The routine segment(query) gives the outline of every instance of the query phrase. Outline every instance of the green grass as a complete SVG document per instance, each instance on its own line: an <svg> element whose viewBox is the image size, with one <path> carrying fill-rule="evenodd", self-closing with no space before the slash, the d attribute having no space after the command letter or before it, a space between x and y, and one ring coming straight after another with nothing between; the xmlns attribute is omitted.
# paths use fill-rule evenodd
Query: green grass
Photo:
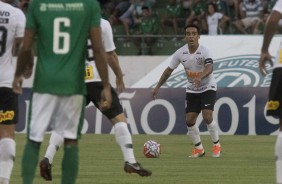
<svg viewBox="0 0 282 184"><path fill-rule="evenodd" d="M275 172L274 147L276 136L220 136L223 151L221 158L211 158L211 142L209 136L202 136L202 141L206 151L206 157L195 159L189 159L188 156L191 152L193 147L191 143L190 138L186 135L167 135L163 136L151 135L134 135L133 137L136 159L145 167L153 171L152 177L146 177L142 178L135 174L128 174L123 171L123 160L121 152L114 139L114 135L100 135L88 134L83 136L79 143L80 147L80 166L77 184L184 184L186 183L193 184L270 184L275 183ZM25 143L25 135L21 134L16 134L17 148L17 156L11 179L11 184L21 184L21 179L20 172L23 147ZM38 168L34 184L60 184L62 149L56 155L53 167L53 182L47 182L40 178ZM160 158L145 158L142 151L144 142L151 139L158 141L162 147L162 153ZM47 146L49 135L47 135L44 142L41 147L41 159Z"/></svg>

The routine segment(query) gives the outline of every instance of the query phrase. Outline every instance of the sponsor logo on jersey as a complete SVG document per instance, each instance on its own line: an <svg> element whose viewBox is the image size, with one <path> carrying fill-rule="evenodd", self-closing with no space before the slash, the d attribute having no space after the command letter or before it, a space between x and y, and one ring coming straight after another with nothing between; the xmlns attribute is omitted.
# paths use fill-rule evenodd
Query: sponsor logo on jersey
<svg viewBox="0 0 282 184"><path fill-rule="evenodd" d="M15 115L14 111L4 111L6 112L1 111L0 114L0 123L5 122L3 121L13 120Z"/></svg>
<svg viewBox="0 0 282 184"><path fill-rule="evenodd" d="M200 57L196 57L196 62L198 65L202 65L202 60L204 59Z"/></svg>
<svg viewBox="0 0 282 184"><path fill-rule="evenodd" d="M236 56L231 56L213 60L213 71L218 87L269 87L271 82L272 74L272 68L268 63L266 67L269 73L265 77L261 75L259 69L258 62L260 55L240 55ZM181 87L186 88L187 79L185 71L182 70L170 76L170 77L162 87ZM155 87L158 81L157 82L149 87Z"/></svg>
<svg viewBox="0 0 282 184"><path fill-rule="evenodd" d="M268 101L267 104L267 110L277 110L278 109L280 105L279 101Z"/></svg>
<svg viewBox="0 0 282 184"><path fill-rule="evenodd" d="M0 16L3 17L9 17L10 16L10 12L6 11L1 11L0 9Z"/></svg>
<svg viewBox="0 0 282 184"><path fill-rule="evenodd" d="M79 2L75 2L71 3L40 3L40 11L44 12L47 11L84 11L84 4Z"/></svg>
<svg viewBox="0 0 282 184"><path fill-rule="evenodd" d="M3 24L8 24L9 23L9 19L7 18L0 18L0 23Z"/></svg>

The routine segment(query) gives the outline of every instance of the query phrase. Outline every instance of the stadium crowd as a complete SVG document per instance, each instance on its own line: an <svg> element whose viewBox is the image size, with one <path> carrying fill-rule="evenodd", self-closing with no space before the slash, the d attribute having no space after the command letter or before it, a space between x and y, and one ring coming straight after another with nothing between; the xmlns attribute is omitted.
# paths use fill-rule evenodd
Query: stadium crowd
<svg viewBox="0 0 282 184"><path fill-rule="evenodd" d="M151 15L159 19L159 29L158 34L172 34L177 35L182 33L184 25L191 23L198 24L201 28L203 34L209 34L209 29L214 26L217 26L217 32L211 34L261 34L267 18L276 0L158 0L160 1L152 0L109 0L103 8L103 17L111 22L112 26L123 25L124 27L124 35L130 35L142 27L142 21L144 21L142 10L142 7L149 7ZM171 30L168 28L172 28L172 31L169 32L165 30ZM211 3L214 7L210 7Z"/></svg>
<svg viewBox="0 0 282 184"><path fill-rule="evenodd" d="M145 53L149 55L154 55L152 46L159 44L158 40L167 38L170 41L178 41L183 39L184 30L184 26L191 23L197 24L201 29L201 34L208 35L231 34L262 34L268 15L277 0L102 0L105 2L102 8L102 15L104 19L109 20L113 28L114 36L122 40L124 46L128 48L133 47L137 48L137 55L141 55ZM25 12L28 5L29 0L18 0L15 5L20 8ZM279 32L282 31L282 22L281 20ZM144 53L144 47L148 50Z"/></svg>
<svg viewBox="0 0 282 184"><path fill-rule="evenodd" d="M231 34L262 34L267 18L276 0L157 0L104 0L107 1L102 10L104 18L109 20L114 30L119 30L113 33L116 36L122 36L125 42L134 43L138 50L138 55L142 54L140 45L145 44L145 47L148 48L148 54L153 56L152 47L157 40L166 38L170 41L175 41L183 39L183 27L188 24L193 23L198 25L201 29L201 34L208 35Z"/></svg>

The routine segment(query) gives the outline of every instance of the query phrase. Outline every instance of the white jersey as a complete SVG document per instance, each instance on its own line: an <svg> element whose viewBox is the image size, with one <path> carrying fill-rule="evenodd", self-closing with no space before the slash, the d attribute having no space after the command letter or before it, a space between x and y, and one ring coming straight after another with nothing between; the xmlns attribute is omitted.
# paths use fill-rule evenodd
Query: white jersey
<svg viewBox="0 0 282 184"><path fill-rule="evenodd" d="M94 61L93 53L91 45L91 42L88 38L88 44L87 46L88 50L88 54L86 64L86 72L85 81L86 83L90 82L101 81L101 77L99 75L96 65ZM113 40L113 36L112 29L110 24L107 20L103 19L101 19L101 29L102 43L106 52L114 51L116 48Z"/></svg>
<svg viewBox="0 0 282 184"><path fill-rule="evenodd" d="M21 10L1 1L0 2L0 87L7 87L11 88L12 87L12 83L14 76L16 65L13 61L12 49L14 44L15 38L19 38L24 36L25 23L26 19L25 16Z"/></svg>
<svg viewBox="0 0 282 184"><path fill-rule="evenodd" d="M208 29L208 34L211 35L217 35L219 21L222 19L223 15L222 13L216 12L212 15L208 15L207 17Z"/></svg>
<svg viewBox="0 0 282 184"><path fill-rule="evenodd" d="M212 55L209 49L201 45L199 45L199 46L195 53L191 54L189 52L188 48L188 44L185 44L184 46L180 48L174 53L171 61L170 62L169 67L173 70L177 68L180 63L183 65L188 81L187 80L187 85L186 92L195 93L201 93L208 90L217 90L217 87L215 79L213 73L212 73L205 78L201 80L201 84L197 89L192 83L193 79L203 72L204 69L206 64L212 64Z"/></svg>
<svg viewBox="0 0 282 184"><path fill-rule="evenodd" d="M275 62L274 63L274 67L282 67L282 41L280 44L280 47L276 56ZM273 12L273 10L277 11L282 14L282 0L278 0L272 10Z"/></svg>

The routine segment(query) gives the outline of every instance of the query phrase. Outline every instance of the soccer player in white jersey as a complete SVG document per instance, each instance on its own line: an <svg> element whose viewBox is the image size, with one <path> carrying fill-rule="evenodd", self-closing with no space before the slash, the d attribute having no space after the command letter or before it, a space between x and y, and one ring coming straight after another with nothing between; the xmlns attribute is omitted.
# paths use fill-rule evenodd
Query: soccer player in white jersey
<svg viewBox="0 0 282 184"><path fill-rule="evenodd" d="M14 75L16 65L13 61L13 51L21 42L24 34L25 22L26 21L25 16L21 10L11 6L8 2L0 1L0 184L8 184L10 179L11 174L13 167L16 151L16 144L14 140L15 125L18 120L18 95L12 91L12 83Z"/></svg>
<svg viewBox="0 0 282 184"><path fill-rule="evenodd" d="M111 89L112 97L112 104L109 110L100 111L111 121L115 131L115 135L116 141L119 145L123 154L124 159L125 163L124 167L124 171L128 173L136 173L142 176L151 176L151 171L145 169L138 163L136 161L133 150L132 142L132 138L127 125L125 116L117 94L113 88ZM107 53L107 59L108 63L114 72L116 76L116 87L118 92L122 92L125 88L123 80L123 75L119 63L117 55L115 51L116 48L113 39L113 35L111 26L109 22L105 19L101 19L102 42ZM94 61L93 53L91 49L91 44L89 40L88 45L88 51L86 65L86 75L85 80L87 88L86 104L93 102L96 107L99 108L100 97L101 91L103 88L100 76L99 76L96 65ZM51 166L54 157L58 149L62 146L63 142L63 137L59 134L53 131L51 135L48 147L44 159L40 163L40 169L41 175L45 180L50 181L52 180Z"/></svg>
<svg viewBox="0 0 282 184"><path fill-rule="evenodd" d="M275 146L276 164L276 178L277 184L282 184L282 41L280 47L277 53L274 65L271 84L269 91L269 95L267 105L267 116L273 116L279 119L279 131L276 142ZM259 61L259 67L262 74L266 75L267 72L266 67L266 63L269 62L272 66L273 64L271 57L268 51L269 46L273 37L276 32L278 27L278 23L282 18L282 0L278 0L273 8L271 13L267 21L264 33L263 46L262 44L261 55Z"/></svg>
<svg viewBox="0 0 282 184"><path fill-rule="evenodd" d="M170 76L174 69L175 69L181 64L182 64L187 75L188 80L186 90L186 123L188 128L188 132L195 146L190 157L193 158L201 157L205 155L205 151L201 142L198 125L196 127L196 120L201 111L211 137L213 144L213 157L220 157L221 149L219 141L218 128L217 123L213 119L213 112L216 96L217 85L213 73L213 62L212 55L209 49L204 46L199 44L199 27L190 23L189 25L185 26L185 38L187 43L174 53L169 65L164 71L157 85L152 92L152 98L155 99L161 87Z"/></svg>

